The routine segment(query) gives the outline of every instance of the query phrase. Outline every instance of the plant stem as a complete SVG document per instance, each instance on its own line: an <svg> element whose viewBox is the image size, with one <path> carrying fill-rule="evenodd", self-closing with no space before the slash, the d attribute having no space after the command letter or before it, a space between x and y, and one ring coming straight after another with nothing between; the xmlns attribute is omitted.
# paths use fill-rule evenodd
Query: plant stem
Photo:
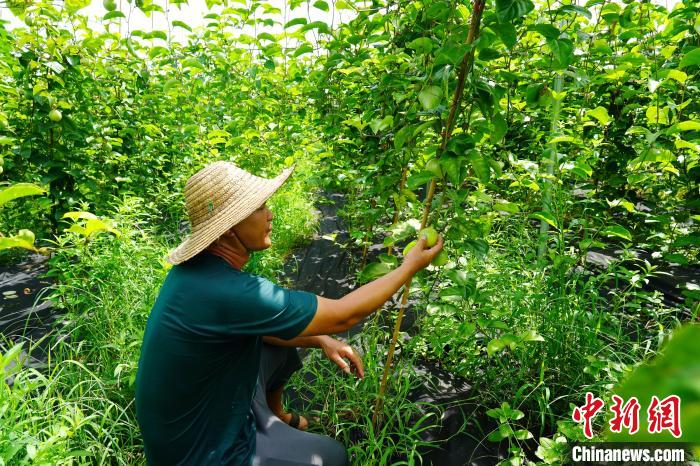
<svg viewBox="0 0 700 466"><path fill-rule="evenodd" d="M383 402L396 344L398 338L406 304L410 293L412 278L408 278L405 284L388 354L376 402L372 420L373 425L378 426L379 414L383 407ZM444 151L452 131L463 92L467 74L472 69L474 58L474 49L470 48L463 58L459 69L458 80L449 115L442 134L441 152ZM471 46L474 41L478 36L480 24L486 0L474 0L470 27L467 39L467 45ZM436 181L433 177L428 191L421 225L421 229L426 226L436 186Z"/></svg>

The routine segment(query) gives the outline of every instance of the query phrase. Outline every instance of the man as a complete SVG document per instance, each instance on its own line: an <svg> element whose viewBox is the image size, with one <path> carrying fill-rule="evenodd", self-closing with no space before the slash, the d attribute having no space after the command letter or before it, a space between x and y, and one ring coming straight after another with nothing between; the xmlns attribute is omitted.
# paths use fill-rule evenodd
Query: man
<svg viewBox="0 0 700 466"><path fill-rule="evenodd" d="M136 409L148 463L154 465L345 465L348 457L342 445L330 438L292 428L307 426L297 415L284 412L281 401L284 382L300 366L295 346L321 347L334 362L347 372L353 367L358 376L363 377L362 361L350 347L325 335L345 331L382 306L414 273L427 266L442 248L442 237L432 249L424 249L425 239L421 238L397 269L337 300L321 297L309 292L284 289L264 278L241 271L251 252L269 248L273 217L265 202L288 178L294 167L288 168L273 180L257 177L228 162L214 162L188 179L184 190L187 212L192 227L190 236L168 256L174 266L168 273L149 317L144 336L136 383ZM276 416L265 417L269 408Z"/></svg>

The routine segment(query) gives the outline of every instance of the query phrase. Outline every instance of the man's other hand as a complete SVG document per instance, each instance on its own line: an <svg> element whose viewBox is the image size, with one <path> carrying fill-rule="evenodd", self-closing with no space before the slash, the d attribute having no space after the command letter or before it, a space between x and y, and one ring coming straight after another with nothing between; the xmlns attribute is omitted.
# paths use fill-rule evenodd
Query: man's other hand
<svg viewBox="0 0 700 466"><path fill-rule="evenodd" d="M355 352L351 346L345 343L326 335L321 342L321 347L328 358L336 364L345 372L349 374L354 373L362 379L364 376L364 370L362 360L359 355ZM349 364L345 361L349 359Z"/></svg>

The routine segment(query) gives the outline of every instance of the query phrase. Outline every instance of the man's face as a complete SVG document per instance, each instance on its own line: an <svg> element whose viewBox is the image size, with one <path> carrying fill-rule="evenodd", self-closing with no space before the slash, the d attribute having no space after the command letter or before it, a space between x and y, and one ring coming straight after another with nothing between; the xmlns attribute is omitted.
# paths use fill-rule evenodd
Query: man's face
<svg viewBox="0 0 700 466"><path fill-rule="evenodd" d="M237 236L244 246L251 251L258 251L266 249L271 246L270 231L271 233L273 215L265 202L263 205L231 229Z"/></svg>

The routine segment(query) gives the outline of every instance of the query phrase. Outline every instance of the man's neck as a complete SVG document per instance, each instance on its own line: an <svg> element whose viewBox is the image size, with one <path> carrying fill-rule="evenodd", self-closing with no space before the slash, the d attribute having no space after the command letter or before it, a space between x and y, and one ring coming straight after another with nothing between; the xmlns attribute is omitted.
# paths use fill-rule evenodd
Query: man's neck
<svg viewBox="0 0 700 466"><path fill-rule="evenodd" d="M241 270L250 257L250 253L245 249L233 248L229 246L219 244L221 245L210 245L205 251L225 259L234 269Z"/></svg>

